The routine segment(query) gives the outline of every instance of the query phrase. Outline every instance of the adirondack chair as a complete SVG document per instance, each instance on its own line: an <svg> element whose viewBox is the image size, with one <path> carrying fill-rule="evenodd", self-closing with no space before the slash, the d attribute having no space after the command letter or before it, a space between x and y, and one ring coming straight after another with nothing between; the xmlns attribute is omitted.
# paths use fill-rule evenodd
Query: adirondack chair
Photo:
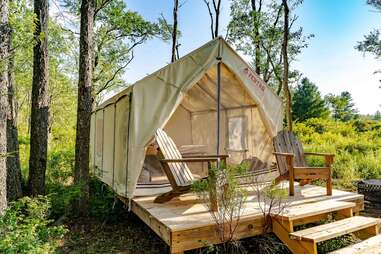
<svg viewBox="0 0 381 254"><path fill-rule="evenodd" d="M229 155L205 155L194 157L184 157L182 156L173 140L167 135L163 129L157 129L155 136L156 142L159 148L160 162L162 166L172 188L172 191L160 195L156 198L154 202L159 203L163 203L168 201L175 197L191 191L191 186L195 179L187 164L187 163L202 162L208 162L209 167L211 162L216 162L219 158L226 163L226 159ZM216 210L215 204L211 204L213 210Z"/></svg>
<svg viewBox="0 0 381 254"><path fill-rule="evenodd" d="M320 179L326 181L326 185L327 195L332 195L332 189L331 166L333 162L334 156L333 154L305 152L301 143L295 135L291 132L285 130L279 132L276 137L273 138L274 154L276 158L280 176L275 180L278 182L282 180L289 180L289 195L294 196L294 180L300 180L300 185L304 185L312 180ZM311 167L306 164L306 156L323 156L325 160L325 167Z"/></svg>

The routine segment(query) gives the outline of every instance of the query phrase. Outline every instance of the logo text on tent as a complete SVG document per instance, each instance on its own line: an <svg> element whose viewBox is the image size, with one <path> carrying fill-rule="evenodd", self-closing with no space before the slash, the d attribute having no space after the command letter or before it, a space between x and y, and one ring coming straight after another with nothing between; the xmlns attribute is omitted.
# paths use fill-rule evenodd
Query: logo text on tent
<svg viewBox="0 0 381 254"><path fill-rule="evenodd" d="M266 88L264 84L262 84L251 70L247 67L243 69L243 73L257 86L260 87L258 88L264 92Z"/></svg>

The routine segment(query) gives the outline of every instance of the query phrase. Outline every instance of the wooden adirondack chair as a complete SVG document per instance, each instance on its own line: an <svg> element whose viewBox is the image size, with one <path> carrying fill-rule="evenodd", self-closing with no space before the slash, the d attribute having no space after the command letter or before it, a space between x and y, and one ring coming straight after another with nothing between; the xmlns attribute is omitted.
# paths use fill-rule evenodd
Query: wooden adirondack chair
<svg viewBox="0 0 381 254"><path fill-rule="evenodd" d="M189 157L183 158L176 145L172 139L161 129L157 129L155 136L156 142L159 148L160 162L171 185L172 191L163 194L158 196L155 200L156 203L163 203L168 201L175 197L185 193L190 192L191 188L191 184L195 181L195 179L186 163L203 162L208 162L209 167L211 162L214 162L220 159L226 163L226 159L229 155L206 155L194 157ZM216 209L215 204L211 204L212 209Z"/></svg>
<svg viewBox="0 0 381 254"><path fill-rule="evenodd" d="M331 166L333 162L334 156L333 154L319 153L304 152L302 144L295 135L291 132L285 130L279 132L276 137L273 138L273 142L278 168L280 175L276 180L278 181L285 180L289 180L289 195L294 196L294 180L300 180L300 184L303 185L315 179L321 179L326 181L327 195L332 195L332 189ZM306 162L306 156L323 156L325 159L325 167L309 167Z"/></svg>

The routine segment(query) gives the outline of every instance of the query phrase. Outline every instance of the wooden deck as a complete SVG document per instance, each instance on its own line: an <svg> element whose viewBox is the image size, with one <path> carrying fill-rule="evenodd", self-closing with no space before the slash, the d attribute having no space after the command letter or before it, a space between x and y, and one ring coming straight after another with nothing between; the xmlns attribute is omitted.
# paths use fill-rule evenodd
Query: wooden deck
<svg viewBox="0 0 381 254"><path fill-rule="evenodd" d="M132 211L139 217L157 234L169 245L172 253L182 253L183 251L202 247L208 244L220 243L215 232L215 225L213 220L206 205L201 202L197 195L190 193L163 204L158 204L153 202L156 196L148 197L137 197L132 200ZM364 203L363 196L359 194L337 190L333 190L333 196L326 196L326 188L312 185L307 185L303 187L295 186L295 197L289 197L288 203L290 208L299 206L303 204L308 204L315 203L318 209L320 203L327 203L327 200L340 201L348 201L356 204L352 212L357 212L363 209ZM249 189L249 195L247 200L244 205L243 214L239 221L239 225L236 231L236 236L240 239L264 233L264 220L262 211L258 202L256 192ZM284 186L289 185L284 182Z"/></svg>

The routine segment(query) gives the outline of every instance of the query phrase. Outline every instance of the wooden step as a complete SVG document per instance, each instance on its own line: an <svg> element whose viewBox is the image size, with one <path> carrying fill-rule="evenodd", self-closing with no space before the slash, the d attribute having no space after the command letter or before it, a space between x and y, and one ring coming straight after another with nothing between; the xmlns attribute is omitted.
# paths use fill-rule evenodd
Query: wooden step
<svg viewBox="0 0 381 254"><path fill-rule="evenodd" d="M375 236L368 239L359 243L337 250L333 252L330 252L330 254L381 254L381 234L376 236Z"/></svg>
<svg viewBox="0 0 381 254"><path fill-rule="evenodd" d="M274 214L273 217L283 220L296 220L308 217L317 216L315 215L325 214L338 211L343 210L354 208L356 204L352 202L337 201L331 200L326 201L322 201L318 203L311 203L303 204L295 206L292 206L286 209L280 214Z"/></svg>
<svg viewBox="0 0 381 254"><path fill-rule="evenodd" d="M340 236L351 233L368 229L372 232L371 234L378 234L378 227L381 223L381 219L359 216L355 216L348 218L344 219L330 223L321 225L291 233L290 234L291 239L304 241L316 243L320 242ZM374 229L374 232L371 230Z"/></svg>

